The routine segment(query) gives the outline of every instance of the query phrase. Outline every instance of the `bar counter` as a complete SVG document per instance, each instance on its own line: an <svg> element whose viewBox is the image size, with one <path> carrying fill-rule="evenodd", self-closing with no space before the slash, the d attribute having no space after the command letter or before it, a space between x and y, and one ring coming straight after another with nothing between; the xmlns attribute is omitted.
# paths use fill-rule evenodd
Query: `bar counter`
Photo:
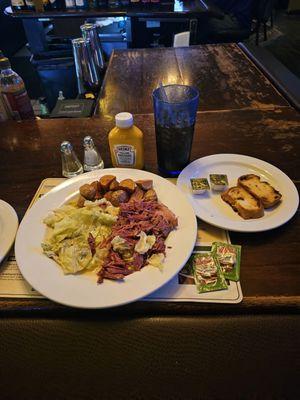
<svg viewBox="0 0 300 400"><path fill-rule="evenodd" d="M108 149L107 134L114 124L112 117L69 120L64 119L17 123L8 122L1 125L0 145L1 171L0 197L11 204L16 210L21 219L41 181L48 177L61 177L61 164L59 146L63 140L70 140L80 155L82 151L82 138L88 134L93 137L101 152L106 167L110 167L111 163ZM161 307L165 310L192 310L196 313L206 311L214 314L220 311L238 313L251 309L256 312L269 311L287 311L292 312L299 310L300 290L300 274L299 270L300 256L298 249L300 245L300 223L298 213L288 223L276 229L266 232L251 234L232 232L230 235L232 242L242 244L243 249L242 275L241 280L244 296L243 302L238 305L211 305L207 304L181 305L150 305L143 303L123 307L127 309L153 310ZM198 112L192 154L192 160L208 155L220 153L232 153L245 154L262 159L282 169L295 183L299 190L300 185L299 158L300 143L298 139L300 118L298 113L291 108L286 107L273 110L239 110L223 112ZM153 116L149 114L135 116L135 123L143 130L145 137L146 156L145 160L146 170L157 173L156 148ZM26 310L64 310L68 313L68 309L45 300L15 300L1 299L0 304L2 312Z"/></svg>

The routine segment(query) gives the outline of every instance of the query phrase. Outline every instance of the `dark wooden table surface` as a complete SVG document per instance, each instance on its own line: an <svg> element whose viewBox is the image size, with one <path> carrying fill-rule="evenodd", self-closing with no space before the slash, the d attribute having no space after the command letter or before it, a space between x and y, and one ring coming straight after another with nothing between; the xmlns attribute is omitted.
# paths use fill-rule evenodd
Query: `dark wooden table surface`
<svg viewBox="0 0 300 400"><path fill-rule="evenodd" d="M100 115L108 115L113 116L119 112L126 111L136 114L153 113L152 93L161 81L164 85L171 84L185 84L197 87L200 92L200 98L199 111L209 110L262 109L271 109L275 107L283 107L288 105L287 101L282 97L270 82L249 59L238 45L231 44L223 45L205 45L183 48L118 50L113 52L99 99Z"/></svg>
<svg viewBox="0 0 300 400"><path fill-rule="evenodd" d="M287 224L271 231L254 234L231 233L232 243L240 243L243 247L241 283L245 299L240 305L147 303L139 302L121 308L113 312L128 313L140 312L201 313L218 313L269 312L293 312L299 308L300 296L300 220L298 212ZM0 147L0 198L10 203L16 210L21 219L41 181L46 177L61 177L61 164L59 146L61 141L70 139L79 155L82 151L82 139L87 133L93 136L103 156L106 168L111 165L108 149L107 134L114 122L111 117L102 118L67 120L49 120L17 123L9 122L1 124ZM294 109L287 107L280 107L273 110L236 110L217 112L198 112L192 155L192 159L218 153L240 153L263 159L282 169L295 183L299 190L300 183L299 153L300 149L299 132L300 116ZM46 300L22 300L0 299L0 308L2 312L20 311L57 312L65 313L80 312L63 307ZM149 114L135 116L135 123L144 131L146 152L146 170L157 173L154 124L153 116Z"/></svg>

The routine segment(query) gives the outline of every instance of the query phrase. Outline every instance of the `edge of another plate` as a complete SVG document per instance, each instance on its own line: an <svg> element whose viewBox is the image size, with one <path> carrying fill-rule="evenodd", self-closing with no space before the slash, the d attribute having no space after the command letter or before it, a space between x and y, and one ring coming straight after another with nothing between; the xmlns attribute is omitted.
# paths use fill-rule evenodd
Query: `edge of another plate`
<svg viewBox="0 0 300 400"><path fill-rule="evenodd" d="M5 229L5 233L0 234L0 264L8 253L12 246L14 242L16 235L19 223L18 218L16 212L12 206L6 202L0 199L0 217L4 224L3 228ZM2 214L1 211L5 211Z"/></svg>

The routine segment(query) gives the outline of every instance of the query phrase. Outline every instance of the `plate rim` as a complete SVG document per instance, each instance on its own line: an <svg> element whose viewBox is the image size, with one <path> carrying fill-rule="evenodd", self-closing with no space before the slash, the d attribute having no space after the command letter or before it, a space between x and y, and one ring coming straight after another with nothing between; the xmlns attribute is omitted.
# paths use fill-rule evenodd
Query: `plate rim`
<svg viewBox="0 0 300 400"><path fill-rule="evenodd" d="M234 232L251 233L262 232L278 228L286 223L294 216L298 209L299 205L299 194L297 189L295 185L288 175L280 169L274 165L268 162L258 158L242 154L236 153L219 153L197 158L199 159L194 160L183 169L178 177L177 181L177 185L183 193L182 186L183 176L184 172L194 164L196 165L200 160L205 162L207 160L211 161L215 159L217 160L221 157L224 159L221 161L229 161L233 158L238 158L240 162L244 160L246 161L254 163L258 162L260 164L261 168L270 168L281 175L289 184L294 193L294 206L291 210L287 218L277 224L268 227L268 225L263 226L260 228L255 228L255 226L245 225L245 228L238 228L234 227L224 224L213 221L208 218L203 218L199 213L198 209L195 209L193 202L191 202L191 197L185 193L189 201L192 206L197 217L205 222L214 226ZM232 223L236 222L239 224L244 221L241 218L241 221L232 221ZM223 160L227 158L229 160Z"/></svg>
<svg viewBox="0 0 300 400"><path fill-rule="evenodd" d="M184 195L180 192L183 196L186 206L188 206L193 217L193 226L189 226L190 231L194 230L193 235L193 244L190 245L191 249L186 252L185 260L164 282L150 291L143 295L125 300L116 304L107 305L95 304L97 305L81 304L75 303L71 300L69 301L59 300L51 295L49 295L43 290L36 289L45 297L55 302L66 306L83 309L101 309L117 307L137 301L149 295L162 287L170 281L178 272L184 263L186 263L192 252L197 238L197 219L195 214L193 208ZM180 190L174 184L162 177L151 172L127 168L109 168L105 169L93 171L74 177L63 182L56 186L42 197L45 198L60 190L68 187L76 183L79 189L80 181L86 181L95 177L95 175L100 176L111 173L118 174L118 172L129 173L133 171L138 171L138 173L146 173L149 178L151 175L162 180L166 180L168 184L173 185L176 190ZM20 228L17 234L15 245L15 253L17 262L20 267L20 271L27 282L34 288L30 280L30 272L28 277L28 275L25 267L25 273L22 264L22 260L20 260L18 250L19 232L22 232L22 224L26 217L26 214L20 224ZM43 199L40 199L30 208L29 216L32 209L34 210L35 205Z"/></svg>
<svg viewBox="0 0 300 400"><path fill-rule="evenodd" d="M9 235L6 235L4 240L2 241L1 239L0 248L0 263L4 260L7 255L12 247L14 243L18 228L19 224L19 222L17 214L15 210L10 204L5 201L1 199L0 200L0 208L3 208L5 212L9 212L5 215L5 219L9 221L10 227L9 231Z"/></svg>

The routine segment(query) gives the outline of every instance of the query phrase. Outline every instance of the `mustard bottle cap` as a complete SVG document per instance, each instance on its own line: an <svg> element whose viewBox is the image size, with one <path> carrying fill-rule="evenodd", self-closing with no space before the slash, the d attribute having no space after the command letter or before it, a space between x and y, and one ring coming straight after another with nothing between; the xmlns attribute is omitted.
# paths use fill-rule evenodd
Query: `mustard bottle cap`
<svg viewBox="0 0 300 400"><path fill-rule="evenodd" d="M131 113L125 112L121 112L123 113L118 113L115 117L115 122L117 127L122 128L130 128L133 124L133 117Z"/></svg>

